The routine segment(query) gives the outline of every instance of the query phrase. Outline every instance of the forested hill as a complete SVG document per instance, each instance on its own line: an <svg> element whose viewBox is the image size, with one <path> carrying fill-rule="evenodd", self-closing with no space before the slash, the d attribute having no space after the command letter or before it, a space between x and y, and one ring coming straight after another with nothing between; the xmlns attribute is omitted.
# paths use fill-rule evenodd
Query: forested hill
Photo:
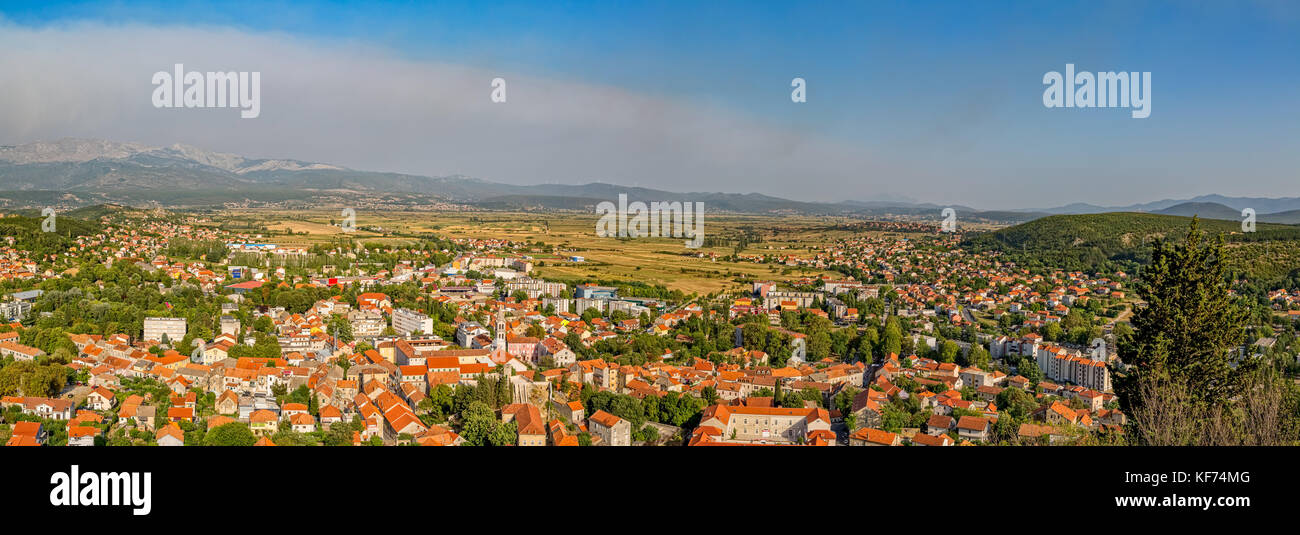
<svg viewBox="0 0 1300 535"><path fill-rule="evenodd" d="M969 236L962 245L974 252L993 250L1002 251L1011 259L1027 267L1045 267L1096 272L1132 271L1149 259L1151 243L1159 238L1182 242L1192 218L1188 217L1134 212L1116 212L1095 214L1049 216L996 231ZM1300 268L1300 226L1258 223L1254 233L1243 233L1240 221L1202 220L1199 227L1213 236L1222 234L1229 245L1229 260L1232 267L1251 278L1270 279L1284 276Z"/></svg>
<svg viewBox="0 0 1300 535"><path fill-rule="evenodd" d="M39 259L48 254L64 253L73 245L77 237L98 233L102 229L98 223L61 215L56 216L54 232L42 232L42 223L46 218L20 215L12 215L0 218L0 237L14 237L12 247L27 254L28 258ZM8 240L4 240L0 245L8 245Z"/></svg>

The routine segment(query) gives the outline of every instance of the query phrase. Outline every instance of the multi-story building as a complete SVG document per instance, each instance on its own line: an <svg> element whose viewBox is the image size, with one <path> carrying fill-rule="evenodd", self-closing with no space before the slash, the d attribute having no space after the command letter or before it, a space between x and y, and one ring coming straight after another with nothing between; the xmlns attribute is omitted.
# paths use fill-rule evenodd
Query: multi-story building
<svg viewBox="0 0 1300 535"><path fill-rule="evenodd" d="M482 272L494 268L509 268L526 273L530 273L533 267L532 262L522 258L488 255L483 256L464 256L453 260L452 267L467 271L473 270Z"/></svg>
<svg viewBox="0 0 1300 535"><path fill-rule="evenodd" d="M298 331L279 336L277 339L283 354L287 354L292 352L309 353L313 353L318 351L324 347L324 341L315 337L308 331Z"/></svg>
<svg viewBox="0 0 1300 535"><path fill-rule="evenodd" d="M399 335L408 336L417 331L423 334L428 334L432 332L433 328L433 322L432 318L424 314L404 308L398 308L393 311L392 316L392 324L393 328Z"/></svg>
<svg viewBox="0 0 1300 535"><path fill-rule="evenodd" d="M830 413L824 408L784 408L712 405L706 409L698 426L712 428L703 432L710 435L710 442L755 443L811 443L814 435L823 436L827 434L832 438Z"/></svg>
<svg viewBox="0 0 1300 535"><path fill-rule="evenodd" d="M468 321L458 324L455 337L457 345L466 348L471 348L474 338L480 335L490 335L490 331L477 322Z"/></svg>
<svg viewBox="0 0 1300 535"><path fill-rule="evenodd" d="M612 299L616 298L617 288L613 287L590 285L578 285L575 292L575 297L579 298L598 299Z"/></svg>
<svg viewBox="0 0 1300 535"><path fill-rule="evenodd" d="M989 437L991 429L991 424L987 418L972 416L963 416L958 420L956 428L960 437L964 439L975 441L987 441Z"/></svg>
<svg viewBox="0 0 1300 535"><path fill-rule="evenodd" d="M37 348L31 347L7 340L0 343L0 357L7 357L19 361L31 361L47 353Z"/></svg>
<svg viewBox="0 0 1300 535"><path fill-rule="evenodd" d="M1088 350L1087 357L1082 351L1069 349L1049 343L1043 343L1042 338L1034 333L1017 340L1006 336L990 341L990 353L993 358L1002 359L1009 355L1020 355L1033 358L1046 378L1058 382L1069 382L1088 388L1104 392L1111 391L1112 384L1109 370L1105 361L1109 358L1105 341L1095 342Z"/></svg>
<svg viewBox="0 0 1300 535"><path fill-rule="evenodd" d="M1049 367L1051 373L1044 373L1048 378L1054 381L1069 382L1088 388L1104 392L1111 391L1112 385L1108 367L1105 363L1080 356L1079 355L1054 355Z"/></svg>
<svg viewBox="0 0 1300 535"><path fill-rule="evenodd" d="M361 338L370 338L380 336L387 325L381 313L369 310L353 310L348 313L348 319L351 325L354 337Z"/></svg>
<svg viewBox="0 0 1300 535"><path fill-rule="evenodd" d="M503 422L507 423L513 420L517 423L517 446L545 446L547 441L545 423L541 416L539 409L534 405L524 402L516 402L503 407L502 412Z"/></svg>
<svg viewBox="0 0 1300 535"><path fill-rule="evenodd" d="M567 284L534 279L526 278L524 279L510 281L505 284L505 288L508 294L512 294L517 291L522 291L526 293L529 298L535 299L545 295L556 297L560 296L567 288Z"/></svg>
<svg viewBox="0 0 1300 535"><path fill-rule="evenodd" d="M964 384L973 388L979 388L983 386L992 386L993 375L983 370L973 367L968 367L960 369L959 376Z"/></svg>
<svg viewBox="0 0 1300 535"><path fill-rule="evenodd" d="M67 420L72 418L75 410L75 405L72 400L68 399L37 397L24 397L22 401L22 413L43 418L61 420Z"/></svg>
<svg viewBox="0 0 1300 535"><path fill-rule="evenodd" d="M542 308L553 307L556 313L566 313L571 311L573 300L568 298L548 297L544 297L542 300Z"/></svg>
<svg viewBox="0 0 1300 535"><path fill-rule="evenodd" d="M0 319L11 321L16 321L21 319L27 315L32 308L32 303L23 301L13 301L0 303Z"/></svg>
<svg viewBox="0 0 1300 535"><path fill-rule="evenodd" d="M816 292L782 291L768 291L765 299L769 308L775 308L775 306L787 301L795 303L800 308L806 308L811 307L816 300L822 297L822 293Z"/></svg>
<svg viewBox="0 0 1300 535"><path fill-rule="evenodd" d="M1016 339L1004 336L995 339L990 342L989 350L992 358L997 359L1003 359L1010 355L1036 356L1039 346L1042 341L1041 335L1031 334L1020 339Z"/></svg>
<svg viewBox="0 0 1300 535"><path fill-rule="evenodd" d="M230 334L235 336L239 335L241 326L239 320L233 316L223 315L220 319L220 334Z"/></svg>
<svg viewBox="0 0 1300 535"><path fill-rule="evenodd" d="M594 308L599 312L604 312L608 303L608 299L587 298L583 297L574 300L574 308L570 311L576 314L583 314L586 310Z"/></svg>
<svg viewBox="0 0 1300 535"><path fill-rule="evenodd" d="M512 334L507 334L506 339L506 349L508 353L523 362L531 363L535 363L540 356L537 349L540 343L538 338L523 336L516 336Z"/></svg>
<svg viewBox="0 0 1300 535"><path fill-rule="evenodd" d="M624 312L630 316L638 316L644 313L649 313L649 308L631 301L617 300L610 300L608 303L608 312L611 313L618 311Z"/></svg>
<svg viewBox="0 0 1300 535"><path fill-rule="evenodd" d="M604 410L598 410L588 418L588 427L592 435L601 439L603 445L610 446L631 446L631 423Z"/></svg>
<svg viewBox="0 0 1300 535"><path fill-rule="evenodd" d="M144 319L143 328L143 339L162 342L179 343L184 337L187 330L186 319L179 318L148 317Z"/></svg>

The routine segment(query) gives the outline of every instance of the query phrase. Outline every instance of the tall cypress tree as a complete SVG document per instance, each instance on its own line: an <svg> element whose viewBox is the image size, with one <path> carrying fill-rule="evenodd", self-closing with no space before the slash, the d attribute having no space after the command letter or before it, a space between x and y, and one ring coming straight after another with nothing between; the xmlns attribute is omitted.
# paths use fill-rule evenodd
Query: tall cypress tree
<svg viewBox="0 0 1300 535"><path fill-rule="evenodd" d="M512 386L508 376L509 374L503 365L501 374L496 385L496 395L497 407L500 408L513 402L512 391Z"/></svg>
<svg viewBox="0 0 1300 535"><path fill-rule="evenodd" d="M902 333L901 328L896 316L890 316L886 321L881 351L886 358L891 354L897 354L900 358L906 356L902 352Z"/></svg>
<svg viewBox="0 0 1300 535"><path fill-rule="evenodd" d="M1131 343L1120 347L1120 355L1123 361L1136 367L1117 380L1117 388L1126 411L1141 403L1137 390L1144 379L1170 380L1186 384L1193 402L1220 405L1241 392L1248 374L1260 364L1254 359L1239 359L1234 368L1231 350L1240 346L1244 340L1247 312L1235 303L1230 293L1224 260L1224 241L1221 235L1209 241L1199 229L1199 219L1193 218L1184 242L1177 245L1160 239L1153 246L1151 261L1142 271L1138 294L1147 304L1135 310L1132 320L1135 332Z"/></svg>

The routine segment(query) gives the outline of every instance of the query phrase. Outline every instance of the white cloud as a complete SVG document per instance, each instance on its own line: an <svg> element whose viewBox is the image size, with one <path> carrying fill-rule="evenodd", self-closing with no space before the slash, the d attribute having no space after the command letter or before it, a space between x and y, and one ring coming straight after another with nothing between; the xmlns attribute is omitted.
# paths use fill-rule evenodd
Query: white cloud
<svg viewBox="0 0 1300 535"><path fill-rule="evenodd" d="M879 189L896 170L884 169L868 151L799 131L785 130L733 112L631 92L623 89L484 70L472 66L405 60L388 51L356 43L323 43L281 34L254 34L232 29L83 24L34 29L0 23L0 145L70 137L94 137L159 145L180 143L253 157L274 157L326 162L361 169L432 175L463 174L512 183L604 181L681 191L755 191L809 200L841 200ZM176 62L198 71L260 71L262 75L261 118L242 120L234 109L155 109L150 102L152 73L171 68ZM492 104L490 81L499 75L508 81L508 103Z"/></svg>

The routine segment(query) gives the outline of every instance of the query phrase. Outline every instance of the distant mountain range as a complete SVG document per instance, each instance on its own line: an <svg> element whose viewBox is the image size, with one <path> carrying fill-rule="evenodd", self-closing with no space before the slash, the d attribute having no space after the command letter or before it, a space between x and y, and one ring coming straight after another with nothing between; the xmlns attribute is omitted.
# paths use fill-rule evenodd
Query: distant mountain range
<svg viewBox="0 0 1300 535"><path fill-rule="evenodd" d="M406 202L444 201L491 208L592 209L599 201L614 200L623 192L633 201L701 201L711 210L751 213L853 214L871 216L935 216L945 207L955 208L963 219L1010 223L1027 222L1047 215L1134 211L1185 215L1188 210L1207 218L1240 219L1240 208L1255 208L1259 222L1300 222L1300 198L1271 199L1237 198L1209 195L1189 200L1166 200L1124 207L1104 207L1087 204L1073 204L1051 209L984 211L970 207L916 202L905 198L867 201L849 200L834 203L798 201L754 193L674 192L606 183L511 185L458 175L433 177L407 174L356 170L329 164L288 159L253 159L178 144L166 147L92 139L69 139L0 147L0 207L36 206L53 202L78 205L155 203L175 207L217 206L227 202L272 202L384 195Z"/></svg>
<svg viewBox="0 0 1300 535"><path fill-rule="evenodd" d="M561 184L511 185L457 175L436 177L356 170L334 165L287 159L253 159L181 145L159 147L102 140L73 138L15 146L0 146L0 206L33 206L51 202L85 205L104 203L132 204L157 203L167 206L213 206L228 202L257 201L272 202L398 194L408 203L434 199L491 208L593 209L596 204L626 193L632 201L701 201L711 210L750 213L860 214L938 215L943 206L895 201L825 203L797 201L755 193L675 192L597 182L578 185ZM1027 221L1039 215L1020 212L990 212L990 218L1004 222ZM980 219L980 211L967 207L955 207L969 218Z"/></svg>
<svg viewBox="0 0 1300 535"><path fill-rule="evenodd" d="M1186 202L1153 212L1158 214L1188 216L1198 216L1204 219L1216 219L1240 221L1244 219L1241 209L1234 208L1215 202ZM1256 222L1265 223L1300 224L1300 209L1290 209L1269 213L1265 212L1259 208L1255 208ZM1248 207L1254 207L1249 203L1250 199L1228 199L1236 204ZM1267 199L1258 205L1275 207L1280 206L1275 202L1284 199Z"/></svg>
<svg viewBox="0 0 1300 535"><path fill-rule="evenodd" d="M1054 208L1038 209L1030 211L1054 214L1089 214L1115 212L1144 212L1174 215L1193 215L1197 209L1208 210L1200 216L1209 219L1209 212L1217 215L1216 219L1241 219L1241 210L1248 208L1256 210L1257 217L1264 214L1278 215L1285 212L1300 211L1300 197L1267 198L1259 197L1230 197L1213 194L1199 196L1189 199L1166 199L1158 201L1121 206L1101 206L1084 203L1075 203Z"/></svg>

